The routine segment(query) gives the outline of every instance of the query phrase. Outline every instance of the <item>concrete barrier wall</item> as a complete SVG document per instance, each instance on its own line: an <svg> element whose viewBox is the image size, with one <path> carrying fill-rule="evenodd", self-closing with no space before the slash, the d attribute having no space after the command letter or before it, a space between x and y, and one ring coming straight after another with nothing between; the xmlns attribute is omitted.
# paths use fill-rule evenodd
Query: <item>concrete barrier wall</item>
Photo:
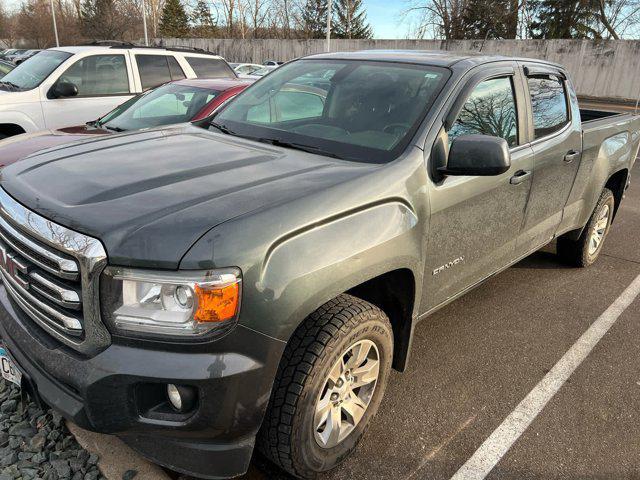
<svg viewBox="0 0 640 480"><path fill-rule="evenodd" d="M579 96L636 102L640 94L640 41L626 40L593 41L587 40L468 40L452 41L430 40L331 40L331 51L348 51L370 49L393 49L446 50L460 52L480 52L513 56L545 59L565 65L570 72ZM283 40L269 39L265 40L239 39L156 39L168 46L192 46L219 53L231 62L262 62L268 59L284 61L311 54L325 52L325 40Z"/></svg>

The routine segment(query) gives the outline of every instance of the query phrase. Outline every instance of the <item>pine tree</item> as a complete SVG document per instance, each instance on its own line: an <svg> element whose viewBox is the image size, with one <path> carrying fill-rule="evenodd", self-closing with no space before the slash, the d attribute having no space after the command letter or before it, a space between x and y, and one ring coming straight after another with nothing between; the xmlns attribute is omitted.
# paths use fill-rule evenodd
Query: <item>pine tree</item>
<svg viewBox="0 0 640 480"><path fill-rule="evenodd" d="M516 38L517 28L518 2L513 0L467 0L463 13L463 21L465 36L468 39L483 39L487 38L498 39ZM491 11L491 15L486 13Z"/></svg>
<svg viewBox="0 0 640 480"><path fill-rule="evenodd" d="M372 37L372 31L370 26L366 20L366 14L363 9L362 0L337 0L335 12L335 23L333 29L337 38L356 39L368 39Z"/></svg>
<svg viewBox="0 0 640 480"><path fill-rule="evenodd" d="M307 38L323 38L326 34L326 28L328 5L327 0L307 0L302 12L301 17L303 30Z"/></svg>
<svg viewBox="0 0 640 480"><path fill-rule="evenodd" d="M194 27L193 29L195 34L200 37L211 37L215 32L215 25L212 17L210 8L206 0L198 0L191 17Z"/></svg>
<svg viewBox="0 0 640 480"><path fill-rule="evenodd" d="M159 31L161 36L165 37L180 38L188 36L190 32L189 19L187 14L180 0L167 0L163 9L159 27Z"/></svg>
<svg viewBox="0 0 640 480"><path fill-rule="evenodd" d="M530 27L530 34L532 38L551 39L585 38L600 38L598 31L594 29L597 19L592 3L587 0L531 0L530 7L536 16Z"/></svg>
<svg viewBox="0 0 640 480"><path fill-rule="evenodd" d="M83 0L81 5L80 14L80 23L82 31L87 38L106 40L114 40L121 39L127 31L132 23L131 18L121 11L120 7L115 0Z"/></svg>

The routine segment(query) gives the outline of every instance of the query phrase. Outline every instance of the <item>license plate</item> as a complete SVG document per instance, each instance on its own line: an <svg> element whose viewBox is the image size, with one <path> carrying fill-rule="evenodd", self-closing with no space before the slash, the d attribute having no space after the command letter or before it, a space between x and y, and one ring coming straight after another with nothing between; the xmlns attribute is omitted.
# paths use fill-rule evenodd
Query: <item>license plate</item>
<svg viewBox="0 0 640 480"><path fill-rule="evenodd" d="M22 374L11 359L8 354L5 348L0 347L0 369L3 378L19 386L21 385Z"/></svg>

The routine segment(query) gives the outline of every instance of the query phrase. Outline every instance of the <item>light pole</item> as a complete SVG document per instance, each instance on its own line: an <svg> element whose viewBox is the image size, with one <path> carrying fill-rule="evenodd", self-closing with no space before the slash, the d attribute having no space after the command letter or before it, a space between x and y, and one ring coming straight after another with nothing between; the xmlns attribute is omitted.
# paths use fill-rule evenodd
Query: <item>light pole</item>
<svg viewBox="0 0 640 480"><path fill-rule="evenodd" d="M141 0L142 4L142 11L143 23L145 42L145 46L149 46L147 27L146 19L145 4L144 0Z"/></svg>
<svg viewBox="0 0 640 480"><path fill-rule="evenodd" d="M51 9L52 15L54 32L55 36L56 43L56 47L59 47L59 40L57 28L55 12L54 4L53 0L50 0Z"/></svg>
<svg viewBox="0 0 640 480"><path fill-rule="evenodd" d="M332 10L332 6L333 0L328 0L327 21L326 43L326 51L330 53L331 35L331 26Z"/></svg>

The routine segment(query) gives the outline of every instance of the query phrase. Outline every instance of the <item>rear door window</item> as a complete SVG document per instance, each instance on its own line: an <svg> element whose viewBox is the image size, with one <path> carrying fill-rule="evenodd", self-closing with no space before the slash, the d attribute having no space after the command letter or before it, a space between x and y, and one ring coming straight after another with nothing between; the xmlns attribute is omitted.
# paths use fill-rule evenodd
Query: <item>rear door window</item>
<svg viewBox="0 0 640 480"><path fill-rule="evenodd" d="M169 56L167 58L171 77L172 81L187 78L175 57Z"/></svg>
<svg viewBox="0 0 640 480"><path fill-rule="evenodd" d="M531 99L532 111L534 130L534 137L537 139L550 135L560 130L569 123L569 115L567 98L563 80L555 76L528 77L528 86Z"/></svg>
<svg viewBox="0 0 640 480"><path fill-rule="evenodd" d="M170 81L186 78L184 73L177 62L174 57L166 55L135 55L143 91L155 87Z"/></svg>
<svg viewBox="0 0 640 480"><path fill-rule="evenodd" d="M204 57L188 57L184 57L199 78L216 78L223 77L232 78L236 76L234 72L228 64L223 59L211 57L210 58Z"/></svg>

